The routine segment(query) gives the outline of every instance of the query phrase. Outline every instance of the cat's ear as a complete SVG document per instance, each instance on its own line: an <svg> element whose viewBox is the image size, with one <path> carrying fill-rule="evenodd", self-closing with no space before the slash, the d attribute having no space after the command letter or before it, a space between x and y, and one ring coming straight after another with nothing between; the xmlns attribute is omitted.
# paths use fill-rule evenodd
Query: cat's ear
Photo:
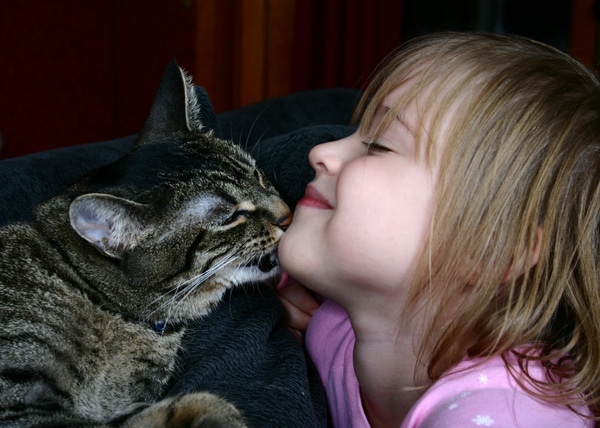
<svg viewBox="0 0 600 428"><path fill-rule="evenodd" d="M144 228L141 219L144 206L132 201L106 194L91 193L80 196L71 203L69 213L71 226L81 237L96 247L101 253L114 258L121 258L124 253L132 249L137 243L144 232Z"/></svg>
<svg viewBox="0 0 600 428"><path fill-rule="evenodd" d="M193 131L201 131L203 127L202 122L201 107L198 102L191 79L173 60L166 68L163 75L148 117L140 133L138 144L143 144L150 139L143 138L156 132Z"/></svg>

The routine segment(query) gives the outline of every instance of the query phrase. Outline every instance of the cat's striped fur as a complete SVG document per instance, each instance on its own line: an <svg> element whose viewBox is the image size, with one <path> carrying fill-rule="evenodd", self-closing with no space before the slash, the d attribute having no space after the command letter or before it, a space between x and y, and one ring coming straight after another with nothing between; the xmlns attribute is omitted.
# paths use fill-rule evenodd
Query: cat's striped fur
<svg viewBox="0 0 600 428"><path fill-rule="evenodd" d="M208 312L228 288L247 282L270 280L279 274L274 251L291 213L251 158L233 143L219 139L203 129L191 84L174 62L167 68L149 117L132 152L115 164L102 168L36 209L34 222L11 224L0 229L0 426L201 426L202 421L211 426L244 426L243 417L232 405L206 392L162 399L177 363L177 354L187 321Z"/></svg>

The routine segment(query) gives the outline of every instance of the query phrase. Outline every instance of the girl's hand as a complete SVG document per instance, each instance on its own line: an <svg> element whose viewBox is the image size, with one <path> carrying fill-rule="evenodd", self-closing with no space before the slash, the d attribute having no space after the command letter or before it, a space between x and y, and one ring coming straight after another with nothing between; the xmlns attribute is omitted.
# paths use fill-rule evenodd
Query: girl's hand
<svg viewBox="0 0 600 428"><path fill-rule="evenodd" d="M286 323L288 327L300 342L302 342L303 332L305 332L312 316L319 306L317 301L307 290L304 286L283 272L281 281L277 287L276 293L285 308L286 314Z"/></svg>

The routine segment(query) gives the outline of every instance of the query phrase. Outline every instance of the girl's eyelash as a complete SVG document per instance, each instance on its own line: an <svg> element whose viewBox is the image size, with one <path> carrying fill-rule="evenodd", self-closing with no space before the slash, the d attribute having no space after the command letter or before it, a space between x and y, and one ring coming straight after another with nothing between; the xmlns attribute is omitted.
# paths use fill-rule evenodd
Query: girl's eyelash
<svg viewBox="0 0 600 428"><path fill-rule="evenodd" d="M375 142L365 141L363 141L363 143L366 147L367 152L374 152L372 151L381 152L388 152L391 150L390 149Z"/></svg>

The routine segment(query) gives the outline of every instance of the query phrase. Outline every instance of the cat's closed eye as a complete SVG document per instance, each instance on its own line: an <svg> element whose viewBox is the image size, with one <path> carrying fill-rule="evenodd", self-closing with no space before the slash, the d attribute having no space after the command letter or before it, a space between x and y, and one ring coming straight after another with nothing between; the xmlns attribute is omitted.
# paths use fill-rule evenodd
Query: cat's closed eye
<svg viewBox="0 0 600 428"><path fill-rule="evenodd" d="M251 212L251 211L241 209L243 210L237 210L233 213L232 218L233 220L242 219L246 219L250 216Z"/></svg>
<svg viewBox="0 0 600 428"><path fill-rule="evenodd" d="M246 221L256 209L252 203L246 201L240 203L236 205L231 215L225 222L225 224L230 225L237 225L241 223Z"/></svg>

